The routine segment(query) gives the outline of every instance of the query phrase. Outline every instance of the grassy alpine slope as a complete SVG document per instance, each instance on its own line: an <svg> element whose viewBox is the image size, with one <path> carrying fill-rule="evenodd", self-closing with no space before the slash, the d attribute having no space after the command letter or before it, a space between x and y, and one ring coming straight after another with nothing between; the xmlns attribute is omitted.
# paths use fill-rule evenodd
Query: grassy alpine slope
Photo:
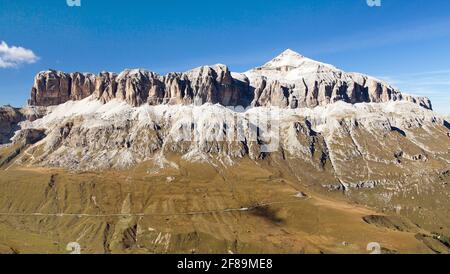
<svg viewBox="0 0 450 274"><path fill-rule="evenodd" d="M155 172L155 165L150 160L131 169L97 172L71 172L67 170L19 166L14 164L7 169L0 170L0 253L68 253L66 247L69 242L79 242L82 253L297 253L369 253L366 246L373 241L379 243L384 253L449 253L448 247L430 232L401 215L367 207L351 201L344 195L300 183L290 172L277 167L276 161L269 158L259 163L245 159L225 170L215 168L210 165L185 162L174 154L167 158L179 168L167 167Z"/></svg>

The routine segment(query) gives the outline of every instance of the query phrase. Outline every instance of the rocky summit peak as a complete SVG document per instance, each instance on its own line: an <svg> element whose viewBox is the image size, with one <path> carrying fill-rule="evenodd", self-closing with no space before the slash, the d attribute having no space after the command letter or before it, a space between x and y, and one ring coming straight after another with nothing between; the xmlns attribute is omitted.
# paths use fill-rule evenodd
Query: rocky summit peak
<svg viewBox="0 0 450 274"><path fill-rule="evenodd" d="M280 67L287 66L296 67L300 66L304 62L306 58L302 55L290 49L287 49L280 54L264 65L266 67Z"/></svg>
<svg viewBox="0 0 450 274"><path fill-rule="evenodd" d="M292 56L290 57L304 58L304 56L295 51L291 49L286 49L286 50L282 52L279 56L287 57Z"/></svg>
<svg viewBox="0 0 450 274"><path fill-rule="evenodd" d="M163 76L153 72L142 69L126 70L119 74L108 72L103 72L98 75L78 73L67 73L56 71L48 71L39 73L35 78L28 104L35 106L49 106L58 105L71 100L76 101L90 96L105 103L115 99L125 101L133 106L164 104L192 104L196 100L203 103L220 104L226 106L276 106L284 108L294 108L313 107L325 105L340 101L351 103L371 102L375 103L404 100L416 103L431 110L431 102L426 98L410 96L405 94L383 82L361 74L347 73L333 66L310 59L290 49L288 49L264 65L241 74L237 73L232 73L226 65L220 64L199 67L183 73L173 73Z"/></svg>

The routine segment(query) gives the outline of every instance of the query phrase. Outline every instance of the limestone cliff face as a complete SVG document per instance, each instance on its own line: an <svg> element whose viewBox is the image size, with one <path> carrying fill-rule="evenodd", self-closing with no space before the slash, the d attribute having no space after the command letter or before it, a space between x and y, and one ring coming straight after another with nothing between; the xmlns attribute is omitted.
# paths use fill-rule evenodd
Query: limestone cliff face
<svg viewBox="0 0 450 274"><path fill-rule="evenodd" d="M133 106L139 106L145 104L155 105L160 104L169 104L218 103L226 106L248 104L248 96L250 87L248 82L238 80L233 78L228 68L223 65L205 66L183 73L170 73L164 76L144 70L127 70L119 74L103 72L98 75L75 73L69 74L50 70L38 73L32 88L29 104L35 106L51 106L60 104L70 100L81 100L91 95L104 103L114 99L124 100Z"/></svg>
<svg viewBox="0 0 450 274"><path fill-rule="evenodd" d="M6 143L8 143L14 134L15 131L18 130L18 123L23 120L24 120L24 115L17 109L12 107L6 106L4 107L0 107L0 145Z"/></svg>
<svg viewBox="0 0 450 274"><path fill-rule="evenodd" d="M418 104L424 108L431 109L431 103L428 98L405 95L386 83L371 77L356 73L347 73L332 66L309 59L289 50L288 50L264 65L242 74L238 73L231 73L226 65L205 66L194 69L184 73L172 73L162 76L152 72L140 69L126 70L119 74L108 72L103 72L98 75L77 73L69 74L52 70L41 72L36 76L29 101L30 106L50 106L60 104L70 100L81 100L91 95L104 103L114 99L124 100L132 106L166 104L193 104L216 103L226 106L275 106L285 108L298 108L319 106L341 101L350 103L400 101L404 100Z"/></svg>
<svg viewBox="0 0 450 274"><path fill-rule="evenodd" d="M80 100L85 98L91 95L95 90L95 79L96 79L95 75L91 74L86 74L78 73L79 72L70 74L70 83L71 81L70 90L70 99L73 100Z"/></svg>

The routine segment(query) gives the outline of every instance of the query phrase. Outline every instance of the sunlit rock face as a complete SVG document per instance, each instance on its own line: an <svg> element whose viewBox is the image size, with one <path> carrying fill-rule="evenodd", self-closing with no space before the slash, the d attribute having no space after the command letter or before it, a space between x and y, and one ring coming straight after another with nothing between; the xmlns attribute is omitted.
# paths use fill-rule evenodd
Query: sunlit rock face
<svg viewBox="0 0 450 274"><path fill-rule="evenodd" d="M265 106L269 105L295 108L302 107L310 107L321 106L340 101L351 103L399 101L404 100L418 104L423 107L431 109L431 103L428 98L406 95L384 82L375 78L357 73L347 73L331 65L315 61L305 57L291 50L287 50L264 65L248 71L245 74L250 81L251 86L255 87L255 92L252 104L256 106Z"/></svg>
<svg viewBox="0 0 450 274"><path fill-rule="evenodd" d="M370 102L409 101L431 110L431 103L428 98L406 95L384 82L369 76L356 73L347 73L333 66L312 60L290 50L286 51L264 65L244 73L233 73L224 65L204 66L182 73L172 73L162 76L152 72L140 69L126 70L118 74L110 72L102 72L97 75L76 72L70 74L52 70L37 73L28 103L33 106L53 106L72 100L80 100L92 95L104 103L114 99L120 99L133 106L167 104L193 104L216 103L226 106L275 106L283 108L297 108L321 106L340 101L351 103Z"/></svg>
<svg viewBox="0 0 450 274"><path fill-rule="evenodd" d="M126 70L119 74L108 72L103 72L98 75L76 73L68 74L62 72L52 71L40 72L36 77L31 93L29 104L35 106L53 106L72 100L80 100L92 95L97 99L104 103L114 99L120 99L135 107L145 104L155 105L162 104L192 104L197 102L219 104L228 106L235 105L249 105L250 83L233 78L228 68L222 64L214 66L205 66L183 73L170 73L164 76L144 70Z"/></svg>

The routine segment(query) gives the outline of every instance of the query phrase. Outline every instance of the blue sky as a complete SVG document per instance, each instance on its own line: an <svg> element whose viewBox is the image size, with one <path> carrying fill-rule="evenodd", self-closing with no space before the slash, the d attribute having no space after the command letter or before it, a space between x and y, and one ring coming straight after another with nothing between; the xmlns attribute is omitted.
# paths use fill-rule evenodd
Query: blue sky
<svg viewBox="0 0 450 274"><path fill-rule="evenodd" d="M383 78L408 93L429 96L432 100L435 110L450 115L450 1L444 0L381 0L381 7L369 7L365 0L280 0L276 1L252 0L228 1L176 0L167 1L135 0L81 0L81 7L68 7L65 0L0 0L0 43L4 40L10 53L13 46L20 58L0 65L0 104L23 105L27 98L36 72L50 68L67 71L98 72L103 70L120 71L126 68L145 68L161 73L172 71L183 71L204 64L225 63L234 71L244 71L267 62L285 49L290 48L308 57L331 64L348 71L356 71Z"/></svg>

